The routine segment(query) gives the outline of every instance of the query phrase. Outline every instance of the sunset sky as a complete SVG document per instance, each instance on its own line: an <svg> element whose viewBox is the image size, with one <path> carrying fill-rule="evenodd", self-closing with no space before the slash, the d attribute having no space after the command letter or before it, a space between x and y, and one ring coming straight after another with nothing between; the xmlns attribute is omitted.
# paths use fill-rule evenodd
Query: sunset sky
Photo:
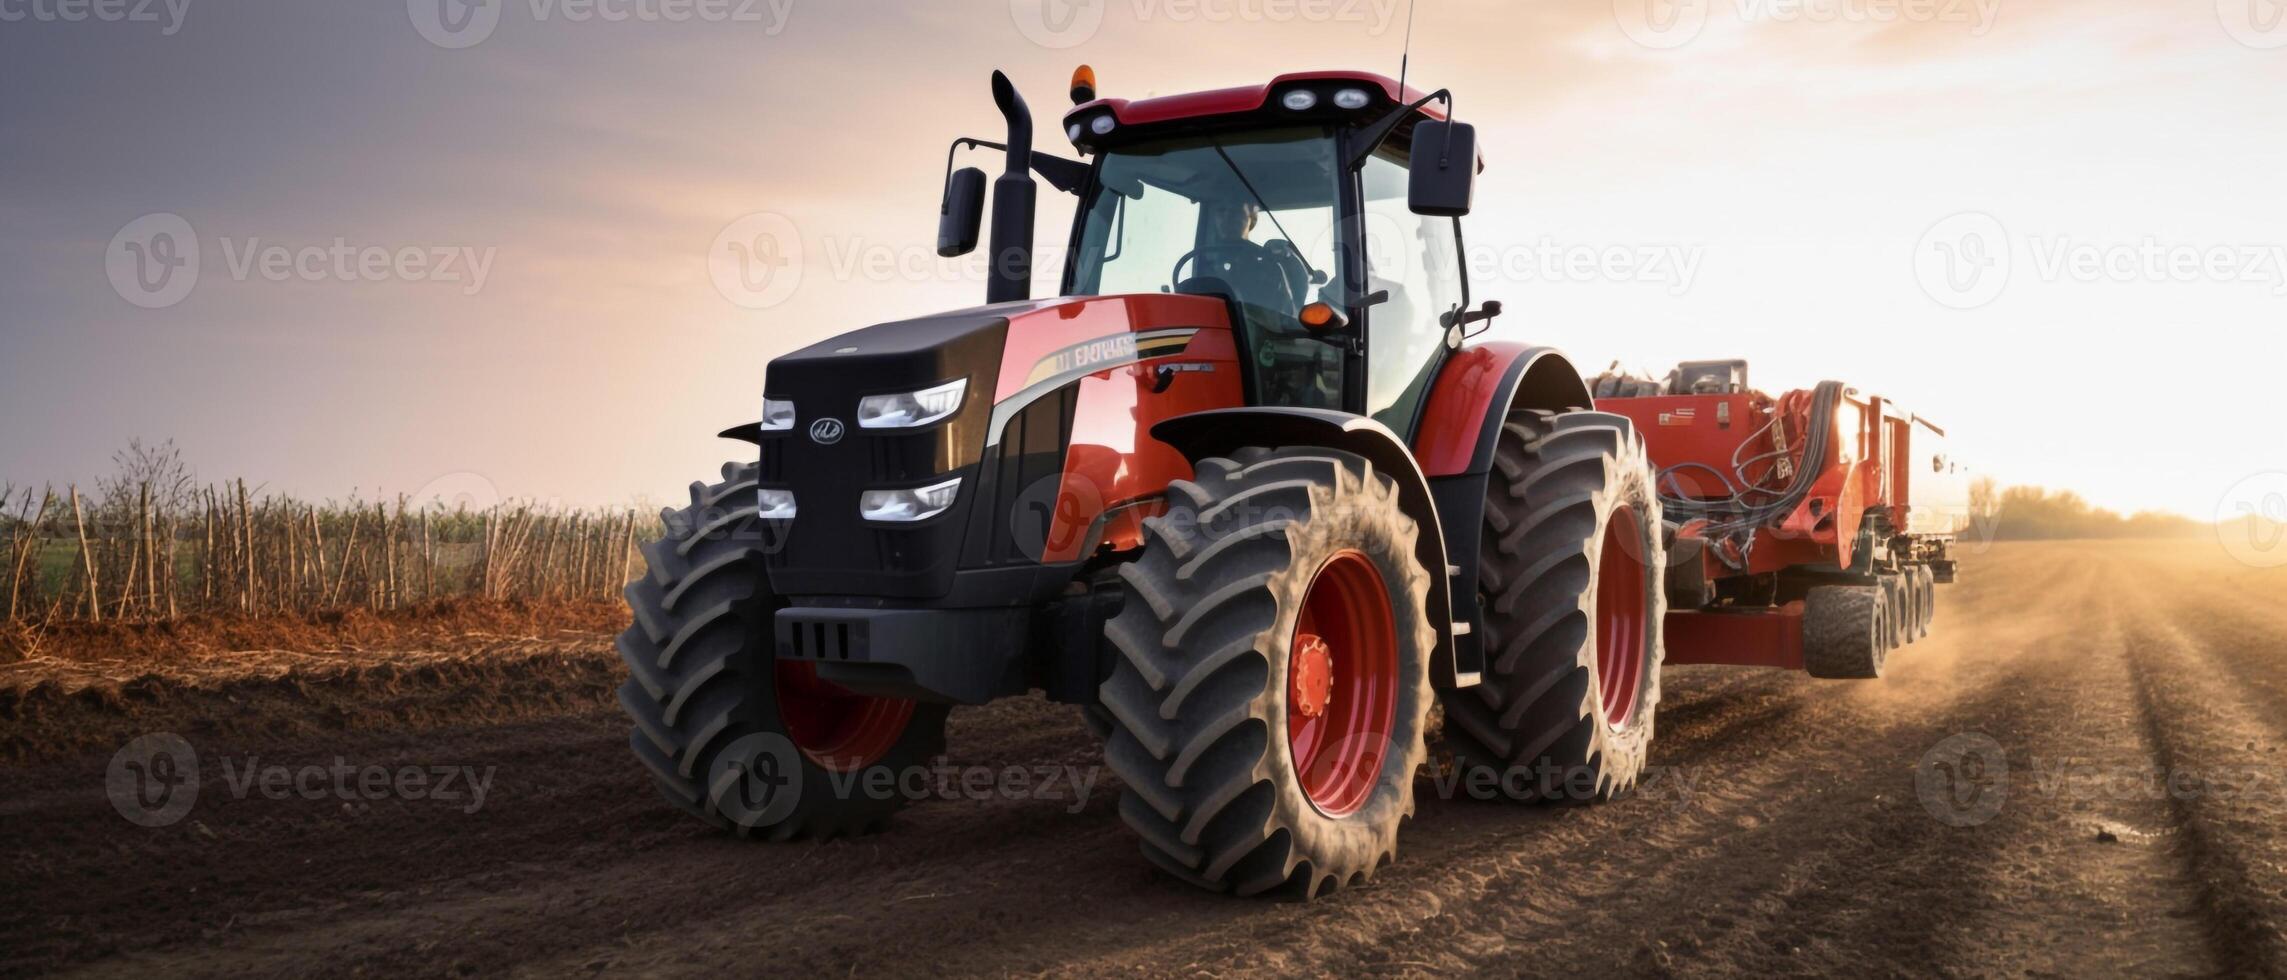
<svg viewBox="0 0 2287 980"><path fill-rule="evenodd" d="M986 78L1007 69L1043 121L1042 149L1070 154L1054 124L1073 65L1095 65L1105 94L1130 98L1263 81L1284 71L1352 67L1396 73L1406 20L1395 0L1002 0L897 4L814 0L560 0L151 3L152 21L59 20L52 0L0 0L0 480L90 482L129 439L175 439L203 479L239 478L314 499L466 487L581 506L670 499L740 450L712 433L756 417L768 358L848 328L982 301L982 275L931 258L939 177L951 137L999 135ZM1468 228L1478 297L1504 300L1503 333L1563 348L1590 372L1614 361L1662 373L1680 359L1745 356L1766 388L1837 377L1894 397L1957 433L1962 453L2005 482L2072 488L2104 506L2209 516L2248 478L2287 470L2279 413L2287 321L2287 15L2275 0L1571 0L1547 2L1419 0L1410 81L1452 90L1488 161ZM151 215L177 215L199 252L188 292L144 291L123 240L150 250ZM725 241L761 227L800 240L761 295L717 288ZM1060 241L1070 199L1043 188L1042 240Z"/></svg>

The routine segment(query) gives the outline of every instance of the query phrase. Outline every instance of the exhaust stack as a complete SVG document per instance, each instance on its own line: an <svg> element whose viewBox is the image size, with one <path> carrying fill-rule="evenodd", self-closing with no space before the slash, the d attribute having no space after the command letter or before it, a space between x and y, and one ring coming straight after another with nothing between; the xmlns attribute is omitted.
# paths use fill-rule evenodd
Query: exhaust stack
<svg viewBox="0 0 2287 980"><path fill-rule="evenodd" d="M997 69L992 76L993 95L1007 125L1007 167L994 184L992 219L988 249L987 304L1030 299L1036 186L1031 174L1032 119L1028 106L1005 74Z"/></svg>

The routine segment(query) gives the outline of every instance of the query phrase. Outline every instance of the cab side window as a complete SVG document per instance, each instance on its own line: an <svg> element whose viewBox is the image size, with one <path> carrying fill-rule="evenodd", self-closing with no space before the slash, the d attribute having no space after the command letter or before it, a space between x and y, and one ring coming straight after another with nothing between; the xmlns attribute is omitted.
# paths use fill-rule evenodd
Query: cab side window
<svg viewBox="0 0 2287 980"><path fill-rule="evenodd" d="M1364 202L1364 228L1369 278L1362 291L1388 290L1389 299L1368 312L1367 413L1401 436L1411 437L1410 427L1442 354L1445 331L1440 318L1459 310L1464 301L1457 226L1454 219L1413 214L1407 200L1408 175L1402 151L1387 147L1368 159L1361 173Z"/></svg>

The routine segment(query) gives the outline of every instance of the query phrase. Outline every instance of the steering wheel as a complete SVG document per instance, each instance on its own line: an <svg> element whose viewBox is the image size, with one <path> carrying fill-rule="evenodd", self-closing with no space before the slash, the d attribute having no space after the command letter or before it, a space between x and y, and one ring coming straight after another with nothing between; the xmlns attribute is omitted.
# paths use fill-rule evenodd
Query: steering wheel
<svg viewBox="0 0 2287 980"><path fill-rule="evenodd" d="M1260 258L1258 250L1262 247L1247 243L1225 243L1201 246L1186 252L1178 258L1171 270L1170 283L1179 283L1183 281L1182 271L1186 264L1192 263L1195 258L1212 254L1228 252L1243 260Z"/></svg>

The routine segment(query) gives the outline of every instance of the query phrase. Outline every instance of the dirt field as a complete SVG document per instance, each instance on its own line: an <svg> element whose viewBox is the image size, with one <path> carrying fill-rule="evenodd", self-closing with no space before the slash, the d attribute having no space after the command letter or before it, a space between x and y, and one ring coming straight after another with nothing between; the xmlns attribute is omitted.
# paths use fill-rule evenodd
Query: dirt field
<svg viewBox="0 0 2287 980"><path fill-rule="evenodd" d="M258 672L232 677L223 661L129 678L89 671L28 691L39 664L0 671L7 765L0 772L0 972L255 974L622 971L755 973L1571 973L1582 970L2287 975L2287 573L2236 564L2211 542L2005 545L1965 557L1963 583L1942 591L1935 635L1900 653L1887 682L1852 685L1772 672L1680 667L1669 674L1653 759L1660 779L1634 798L1598 807L1536 808L1440 797L1427 778L1399 860L1370 884L1315 903L1244 901L1201 894L1151 871L1117 820L1111 776L1080 797L1061 777L1052 798L932 799L907 810L885 835L825 844L755 845L721 837L659 803L625 747L626 730L609 697L618 668L599 632L491 638L471 649L264 655ZM1094 769L1098 754L1070 709L1029 700L954 713L953 764ZM129 737L177 732L197 750L199 798L180 821L149 829L126 821L106 794L106 765ZM250 769L337 765L349 772L450 769L485 774L483 803L336 786L269 797Z"/></svg>

